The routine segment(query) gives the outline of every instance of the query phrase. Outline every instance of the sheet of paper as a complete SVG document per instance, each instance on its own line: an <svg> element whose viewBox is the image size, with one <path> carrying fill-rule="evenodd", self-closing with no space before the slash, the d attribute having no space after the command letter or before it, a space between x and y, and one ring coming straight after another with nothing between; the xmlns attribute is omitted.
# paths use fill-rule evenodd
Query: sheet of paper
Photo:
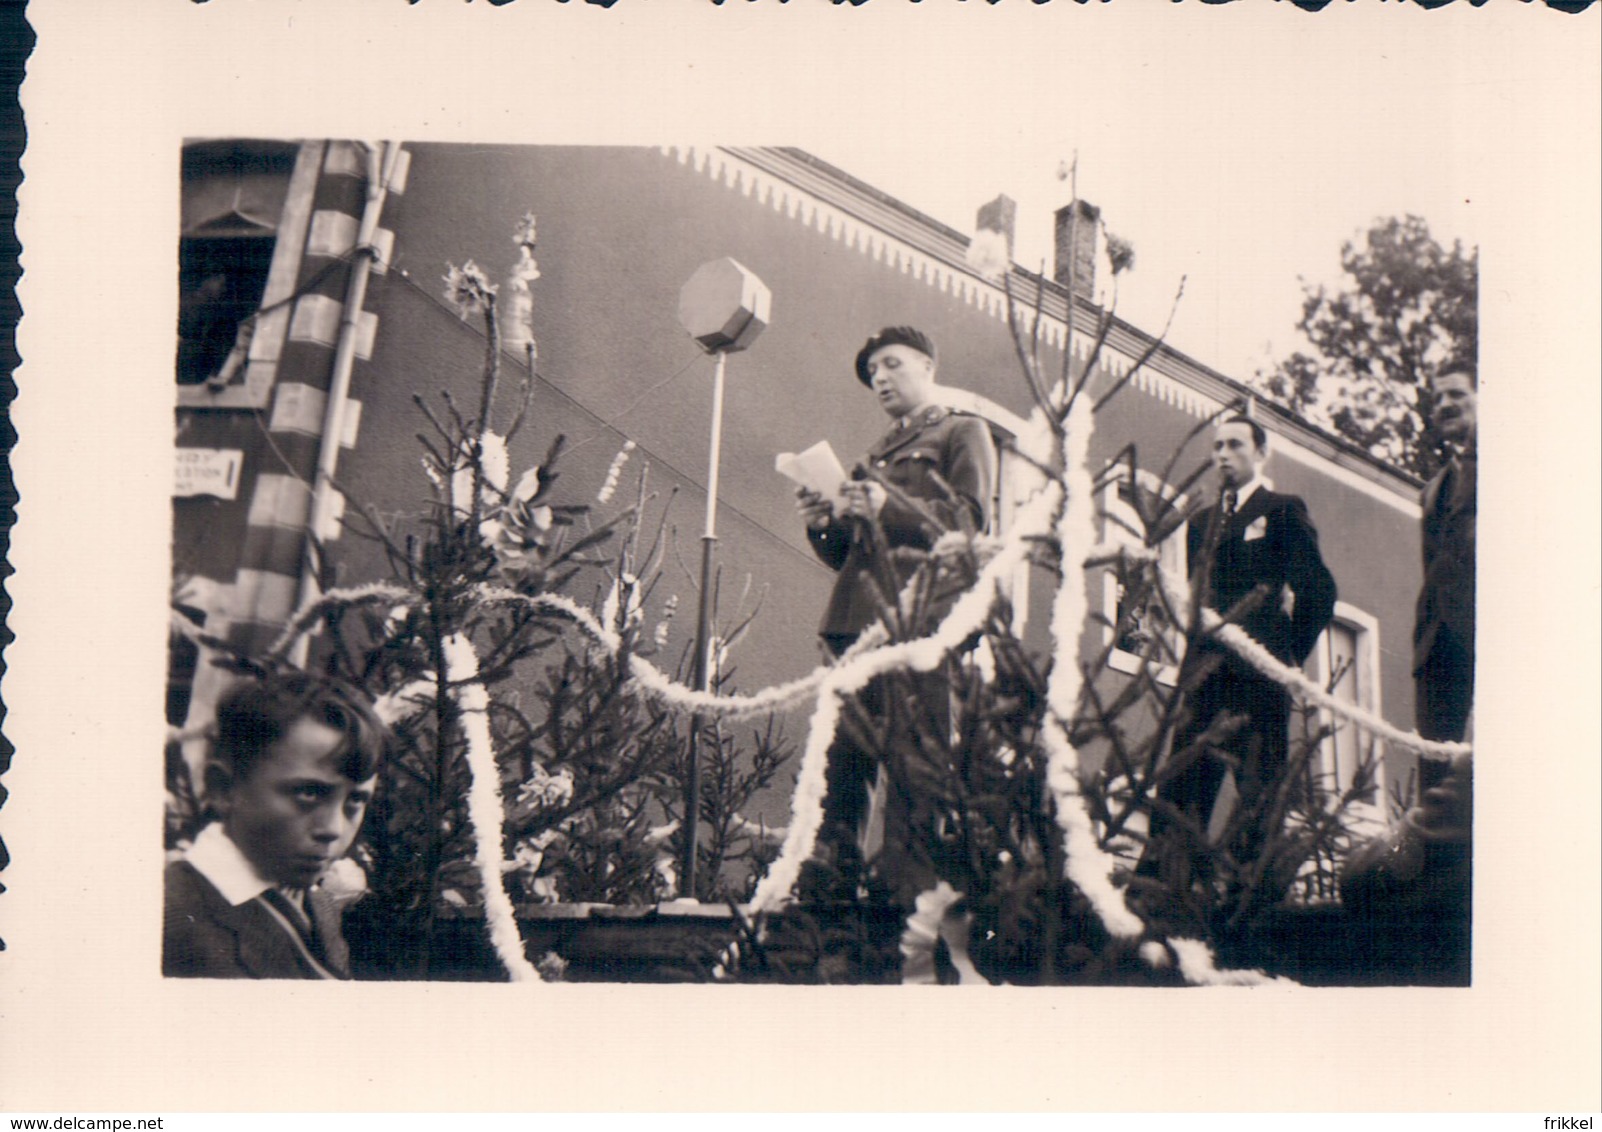
<svg viewBox="0 0 1602 1132"><path fill-rule="evenodd" d="M781 453L776 457L775 469L802 486L816 492L835 506L837 510L843 509L844 503L841 488L849 477L828 440L822 440L800 453Z"/></svg>

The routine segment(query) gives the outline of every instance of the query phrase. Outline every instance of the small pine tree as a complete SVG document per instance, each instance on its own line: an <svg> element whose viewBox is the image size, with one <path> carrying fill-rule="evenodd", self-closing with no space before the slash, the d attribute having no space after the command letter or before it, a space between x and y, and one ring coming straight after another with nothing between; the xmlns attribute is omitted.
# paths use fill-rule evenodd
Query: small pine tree
<svg viewBox="0 0 1602 1132"><path fill-rule="evenodd" d="M1081 697L1065 736L1082 754L1080 791L1100 848L1127 863L1114 873L1127 885L1162 784L1191 758L1209 757L1237 723L1222 719L1188 751L1170 751L1190 693L1207 673L1201 664L1183 670L1177 683L1158 678L1213 634L1192 602L1174 599L1158 573L1156 550L1188 519L1183 497L1203 471L1199 468L1170 492L1132 496L1139 523L1118 541L1133 547L1104 564L1116 571L1122 597L1105 646L1088 664L1077 657L1077 638L1045 656L1028 649L1013 632L1008 604L998 599L977 638L947 653L931 677L898 670L881 678L903 728L850 706L841 722L851 740L873 753L901 810L900 825L860 882L819 889L861 903L888 899L910 911L909 889L935 898L949 885L950 911L967 929L936 944L936 969L953 979L965 967L990 981L1014 983L1171 983L1179 980L1172 964L1158 969L1137 955L1135 942L1114 937L1068 874L1064 836L1048 780L1047 729L1066 726L1045 711L1055 665L1081 665ZM1372 794L1372 767L1360 770L1347 790L1335 794L1309 784L1308 764L1321 736L1316 730L1293 745L1290 771L1267 805L1268 842L1254 859L1240 860L1230 850L1257 815L1234 812L1216 839L1190 828L1186 847L1204 866L1183 888L1156 883L1132 895L1155 935L1185 935L1222 946L1247 937L1262 914L1286 893L1320 894L1318 876L1351 845L1350 810ZM901 594L881 595L882 618L892 640L915 640L937 625L951 595L970 588L986 561L987 542L967 531L943 537ZM1110 309L1101 316L1087 359L1075 375L1065 348L1062 378L1054 386L1042 376L1032 340L1014 324L1020 365L1052 434L1049 456L1018 454L1071 492L1066 424L1115 322ZM1061 546L1054 526L1033 543L1033 564L1057 581L1078 576L1085 548ZM1158 348L1155 344L1093 404L1097 410L1123 389ZM1135 673L1111 672L1112 653L1118 648L1139 650ZM882 975L882 951L857 970L864 979ZM1133 449L1121 454L1133 485L1141 479ZM770 924L770 951L796 931ZM1177 453L1156 479L1174 482ZM1311 861L1313 878L1297 888ZM1103 514L1102 529L1121 519Z"/></svg>

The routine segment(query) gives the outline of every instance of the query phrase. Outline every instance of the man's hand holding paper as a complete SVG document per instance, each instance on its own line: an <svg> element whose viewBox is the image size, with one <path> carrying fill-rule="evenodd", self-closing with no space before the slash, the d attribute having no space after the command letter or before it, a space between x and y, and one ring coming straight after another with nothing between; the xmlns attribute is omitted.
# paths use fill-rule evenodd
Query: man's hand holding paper
<svg viewBox="0 0 1602 1132"><path fill-rule="evenodd" d="M836 510L844 510L846 502L843 489L849 477L829 442L823 439L801 453L780 453L776 459L774 468Z"/></svg>
<svg viewBox="0 0 1602 1132"><path fill-rule="evenodd" d="M846 494L848 475L828 441L823 439L801 453L782 453L776 458L775 469L797 483L797 508L809 528L821 531L835 516L850 513L852 500Z"/></svg>

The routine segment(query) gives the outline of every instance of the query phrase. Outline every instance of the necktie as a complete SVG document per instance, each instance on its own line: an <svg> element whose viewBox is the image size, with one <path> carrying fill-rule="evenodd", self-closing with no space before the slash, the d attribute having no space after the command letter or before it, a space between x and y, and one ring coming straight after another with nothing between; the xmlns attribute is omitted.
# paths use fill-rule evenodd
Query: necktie
<svg viewBox="0 0 1602 1132"><path fill-rule="evenodd" d="M1222 503L1222 509L1223 519L1226 523L1235 516L1237 508L1237 494L1235 488L1228 488L1223 492Z"/></svg>

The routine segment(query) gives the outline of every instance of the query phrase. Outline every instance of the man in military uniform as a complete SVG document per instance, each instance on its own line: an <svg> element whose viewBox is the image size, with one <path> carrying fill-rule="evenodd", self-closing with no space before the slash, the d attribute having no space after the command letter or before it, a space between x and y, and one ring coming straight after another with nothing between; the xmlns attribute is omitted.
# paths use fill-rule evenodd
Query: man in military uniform
<svg viewBox="0 0 1602 1132"><path fill-rule="evenodd" d="M868 340L855 358L856 375L895 424L871 449L843 488L844 504L838 514L832 503L806 488L797 489L797 509L806 523L810 544L820 560L839 573L818 632L832 656L842 654L867 627L880 619L939 537L949 531L984 531L995 479L996 458L988 427L978 418L952 411L936 402L936 350L929 337L911 327L887 327ZM869 784L878 769L873 755L839 737L830 752L822 845L843 866L860 854ZM889 703L882 680L873 682L859 695L865 710L886 722L892 740L914 736L921 721L897 717L912 705ZM910 831L896 828L887 809L885 847L890 854L905 848L893 843ZM942 710L921 725L945 725ZM915 627L924 633L934 625Z"/></svg>

